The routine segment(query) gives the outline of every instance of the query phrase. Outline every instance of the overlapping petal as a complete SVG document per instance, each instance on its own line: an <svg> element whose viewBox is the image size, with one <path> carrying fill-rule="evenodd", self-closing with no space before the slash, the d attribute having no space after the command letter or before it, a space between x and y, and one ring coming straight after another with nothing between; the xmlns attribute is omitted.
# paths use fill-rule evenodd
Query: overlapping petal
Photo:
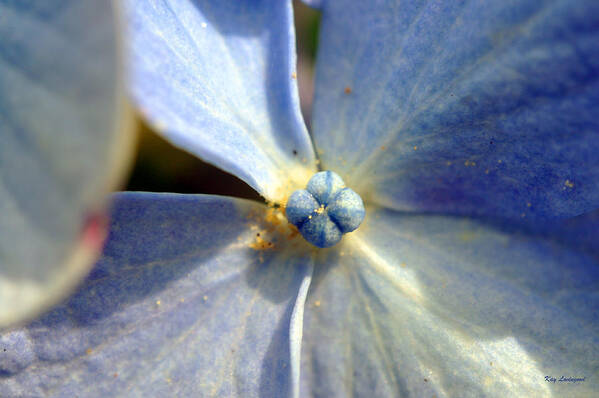
<svg viewBox="0 0 599 398"><path fill-rule="evenodd" d="M196 2L185 0L137 1L126 1L130 37L132 93L142 112L157 129L172 142L246 181L269 201L284 202L289 193L305 184L315 169L313 149L300 113L295 76L295 48L291 2L274 0L243 2L232 0L220 0Z"/></svg>
<svg viewBox="0 0 599 398"><path fill-rule="evenodd" d="M419 210L539 220L577 215L597 208L599 201L599 134L599 4L592 0L573 3L565 0L537 1L436 1L412 2L390 0L376 2L324 1L317 68L313 126L315 142L325 168L335 171L366 200L402 210Z"/></svg>
<svg viewBox="0 0 599 398"><path fill-rule="evenodd" d="M438 396L555 396L590 397L597 390L599 297L599 271L596 260L554 242L502 230L464 219L436 216L408 215L391 211L369 209L369 216L362 227L345 239L339 251L321 252L305 312L302 392L311 396ZM578 382L547 382L544 376L585 378Z"/></svg>
<svg viewBox="0 0 599 398"><path fill-rule="evenodd" d="M117 53L115 14L111 2L94 0L27 2L2 0L0 6L0 138L0 327L33 315L40 309L56 302L90 269L100 248L102 231L96 213L102 211L104 196L114 185L131 146L131 134L124 128L127 120Z"/></svg>
<svg viewBox="0 0 599 398"><path fill-rule="evenodd" d="M23 329L18 329L0 336L0 396L69 395L96 396L194 396L199 393L207 395L253 397L278 396L289 389L289 330L291 316L301 282L311 265L311 258L288 250L263 250L252 248L262 228L264 206L247 201L214 196L124 193L116 196L109 238L103 256L79 291L65 303Z"/></svg>

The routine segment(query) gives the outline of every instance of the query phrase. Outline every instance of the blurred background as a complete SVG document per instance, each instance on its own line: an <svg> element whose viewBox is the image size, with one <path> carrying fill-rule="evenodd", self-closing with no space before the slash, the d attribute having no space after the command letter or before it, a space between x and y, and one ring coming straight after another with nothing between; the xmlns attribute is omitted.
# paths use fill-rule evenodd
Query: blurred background
<svg viewBox="0 0 599 398"><path fill-rule="evenodd" d="M146 124L140 121L141 126L136 157L129 180L124 190L137 191L191 193L217 194L251 199L262 201L258 193L241 180L213 166L203 162L196 157L175 147L163 139ZM298 56L297 75L302 113L309 129L310 126L310 114L313 92L314 62L317 48L320 13L306 6L299 1L294 1L297 52Z"/></svg>

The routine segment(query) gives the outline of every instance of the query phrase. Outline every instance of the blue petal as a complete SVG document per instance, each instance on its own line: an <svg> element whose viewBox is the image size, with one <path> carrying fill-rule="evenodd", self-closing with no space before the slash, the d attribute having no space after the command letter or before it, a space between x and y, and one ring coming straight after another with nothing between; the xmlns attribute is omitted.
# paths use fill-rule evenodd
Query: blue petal
<svg viewBox="0 0 599 398"><path fill-rule="evenodd" d="M313 127L317 149L320 153L323 167L337 172L367 202L374 202L400 210L418 210L539 220L577 215L599 207L599 118L599 3L593 0L578 1L574 7L570 1L495 1L474 0L459 2L435 1L379 1L375 2L329 1L324 3L318 57Z"/></svg>
<svg viewBox="0 0 599 398"><path fill-rule="evenodd" d="M205 396L278 397L289 390L290 320L300 285L311 264L311 258L295 252L282 241L275 241L275 249L259 250L252 248L258 232L265 239L277 237L263 225L265 207L252 202L216 196L124 193L116 196L110 234L103 256L79 291L64 304L24 328L5 334L0 339L0 396L44 395L50 390L55 397L75 394L79 396Z"/></svg>
<svg viewBox="0 0 599 398"><path fill-rule="evenodd" d="M130 32L132 94L142 112L159 131L176 145L241 178L269 200L284 202L285 196L305 184L315 170L314 156L310 140L300 113L295 74L295 46L291 2L275 0L240 2L236 0L218 0L195 2L188 0L127 0L126 4Z"/></svg>
<svg viewBox="0 0 599 398"><path fill-rule="evenodd" d="M354 396L399 397L461 396L494 397L521 396L592 396L599 386L596 376L599 363L599 269L597 261L554 242L520 234L508 234L484 224L458 218L412 215L368 208L369 215L360 229L346 237L337 250L320 252L305 311L302 363L303 380L301 388L304 394L317 397ZM547 375L586 378L583 382L546 382Z"/></svg>
<svg viewBox="0 0 599 398"><path fill-rule="evenodd" d="M124 128L128 120L118 64L114 12L111 2L100 0L86 0L30 2L0 0L0 312L0 327L30 317L65 296L92 266L101 244L102 229L98 221L103 210L105 196L115 183L131 146L131 134Z"/></svg>
<svg viewBox="0 0 599 398"><path fill-rule="evenodd" d="M576 217L566 219L548 226L544 231L548 235L553 237L567 244L571 247L575 247L579 250L589 253L599 261L599 243L597 239L597 231L599 231L599 209Z"/></svg>
<svg viewBox="0 0 599 398"><path fill-rule="evenodd" d="M292 382L291 380L292 387L289 392L290 398L299 398L300 394L301 366L301 361L300 357L303 333L303 326L304 312L307 295L313 275L314 268L312 263L310 263L300 287L291 317L289 334L290 340L290 362L291 368L290 370Z"/></svg>

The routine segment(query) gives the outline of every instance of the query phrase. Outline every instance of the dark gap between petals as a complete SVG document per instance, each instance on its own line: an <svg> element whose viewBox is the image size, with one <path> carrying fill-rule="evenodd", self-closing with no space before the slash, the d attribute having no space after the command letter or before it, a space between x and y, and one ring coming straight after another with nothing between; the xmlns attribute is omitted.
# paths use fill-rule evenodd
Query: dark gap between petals
<svg viewBox="0 0 599 398"><path fill-rule="evenodd" d="M264 203L264 199L251 187L240 179L174 146L160 136L146 122L141 122L139 144L133 169L125 190L130 191L165 192L196 194L207 194L227 196L248 199Z"/></svg>

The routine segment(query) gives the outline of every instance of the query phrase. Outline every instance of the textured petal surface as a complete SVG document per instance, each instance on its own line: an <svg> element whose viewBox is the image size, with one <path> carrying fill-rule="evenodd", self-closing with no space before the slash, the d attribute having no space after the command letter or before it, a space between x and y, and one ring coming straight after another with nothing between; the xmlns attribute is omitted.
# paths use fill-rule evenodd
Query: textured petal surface
<svg viewBox="0 0 599 398"><path fill-rule="evenodd" d="M318 57L313 125L315 142L324 168L336 171L366 202L373 201L400 210L419 210L530 219L536 220L577 215L597 208L599 203L599 100L599 3L593 0L578 1L574 7L568 0L528 1L367 1L324 1Z"/></svg>
<svg viewBox="0 0 599 398"><path fill-rule="evenodd" d="M304 327L304 346L302 356L303 394L318 397L348 396L481 397L531 396L588 397L598 388L597 371L599 367L599 267L590 257L570 250L557 243L495 229L460 218L412 215L369 209L364 225L344 239L339 250L324 251L315 266L316 272L306 305ZM586 378L580 382L547 382L544 376Z"/></svg>
<svg viewBox="0 0 599 398"><path fill-rule="evenodd" d="M64 304L24 328L5 333L0 340L0 396L129 396L133 397L202 396L278 397L289 389L289 329L291 315L301 282L310 266L310 257L299 255L290 250L257 250L250 247L262 225L257 220L264 218L265 207L251 202L215 196L148 194L117 194L109 237L103 256L79 291Z"/></svg>
<svg viewBox="0 0 599 398"><path fill-rule="evenodd" d="M105 195L115 183L131 146L131 136L125 128L127 119L119 76L114 11L110 1L92 0L30 2L0 0L0 311L0 327L27 317L60 298L90 269L101 245L102 229L94 215L101 211Z"/></svg>
<svg viewBox="0 0 599 398"><path fill-rule="evenodd" d="M291 2L275 0L254 1L218 0L195 2L188 0L127 0L130 31L132 93L143 113L164 136L180 147L241 178L269 200L281 202L295 189L303 187L315 169L313 149L300 113L295 74L295 48Z"/></svg>

